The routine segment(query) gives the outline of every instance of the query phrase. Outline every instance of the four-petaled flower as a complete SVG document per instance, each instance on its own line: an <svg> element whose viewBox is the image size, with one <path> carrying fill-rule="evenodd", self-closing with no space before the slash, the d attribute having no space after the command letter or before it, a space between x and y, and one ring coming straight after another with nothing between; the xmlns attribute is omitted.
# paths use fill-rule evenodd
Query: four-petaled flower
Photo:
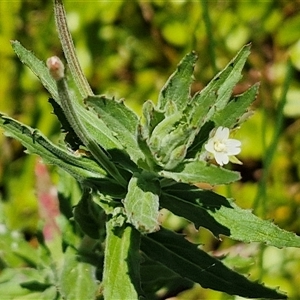
<svg viewBox="0 0 300 300"><path fill-rule="evenodd" d="M229 128L221 126L211 132L210 137L205 145L205 149L211 154L213 155L217 163L222 166L226 164L230 161L236 163L240 163L238 159L233 156L240 153L241 149L241 142L238 140L229 138L230 131Z"/></svg>

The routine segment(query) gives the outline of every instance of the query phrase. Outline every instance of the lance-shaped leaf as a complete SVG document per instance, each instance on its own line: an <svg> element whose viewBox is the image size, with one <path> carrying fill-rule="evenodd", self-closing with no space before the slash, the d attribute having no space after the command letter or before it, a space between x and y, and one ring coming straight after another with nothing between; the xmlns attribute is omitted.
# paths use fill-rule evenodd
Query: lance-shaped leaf
<svg viewBox="0 0 300 300"><path fill-rule="evenodd" d="M52 279L53 278L53 274L50 268L46 269L41 269L31 268L27 266L26 268L18 268L6 267L1 271L0 280L0 294L2 299L55 299L57 296L57 290ZM31 246L31 252L33 249Z"/></svg>
<svg viewBox="0 0 300 300"><path fill-rule="evenodd" d="M195 129L199 124L201 127L200 131L195 130L196 135L193 142L192 146L188 150L187 157L196 157L201 151L203 143L207 140L209 132L215 127L221 126L229 128L233 128L245 121L251 114L251 110L249 113L248 108L251 104L256 98L259 86L259 84L255 84L242 94L235 97L229 102L223 110L217 111L211 110L207 113L202 109L202 105L194 106L193 114L190 120L191 124L195 124ZM217 97L212 94L208 94L207 97L202 99L202 103L205 108L205 101L213 103L213 97ZM203 122L198 123L201 119Z"/></svg>
<svg viewBox="0 0 300 300"><path fill-rule="evenodd" d="M240 179L240 175L238 172L232 171L209 164L203 161L188 161L181 164L177 167L171 171L164 170L159 172L160 175L164 177L174 179L175 181L189 183L187 184L200 183L208 183L212 185L227 184L236 181Z"/></svg>
<svg viewBox="0 0 300 300"><path fill-rule="evenodd" d="M219 73L215 76L212 80L201 92L205 93L209 92L213 90L217 92L217 97L216 110L218 111L223 109L227 104L232 94L233 89L240 80L242 76L241 73L247 59L250 53L250 44L244 46L227 66Z"/></svg>
<svg viewBox="0 0 300 300"><path fill-rule="evenodd" d="M250 45L247 45L242 48L231 62L209 82L207 86L202 90L194 95L194 96L188 104L185 111L185 114L190 116L190 123L193 127L200 128L204 123L208 121L213 117L215 113L223 110L226 106L232 94L232 90L241 78L241 73L247 58L250 53ZM254 96L252 100L256 99ZM224 126L223 124L220 125Z"/></svg>
<svg viewBox="0 0 300 300"><path fill-rule="evenodd" d="M215 128L215 126L214 122L210 121L208 121L203 125L198 133L195 137L192 145L189 147L188 152L186 158L193 158L198 157L199 152L201 152L203 144L209 139L210 132Z"/></svg>
<svg viewBox="0 0 300 300"><path fill-rule="evenodd" d="M114 136L112 132L101 119L99 119L97 115L87 110L81 105L79 103L77 99L74 99L74 104L76 108L76 111L81 121L87 130L93 140L97 141L103 148L107 150L112 149L123 149L122 145L118 141ZM57 90L56 83L52 77L50 76L49 71L44 62L40 60L30 51L25 48L17 41L12 41L12 45L13 49L23 63L29 67L35 75L39 78L41 82L44 86L50 93L53 99L61 106L58 95Z"/></svg>
<svg viewBox="0 0 300 300"><path fill-rule="evenodd" d="M175 111L182 111L185 107L187 103L190 99L190 87L193 80L193 72L195 63L197 59L195 52L191 52L185 56L179 64L176 71L172 74L160 92L157 106L161 110L168 110L169 105L175 106Z"/></svg>
<svg viewBox="0 0 300 300"><path fill-rule="evenodd" d="M39 79L43 85L49 92L52 96L52 97L56 99L58 98L56 86L54 79L50 76L49 72L44 62L40 60L30 51L23 47L19 41L11 41L11 44L14 51L17 55L22 63L28 66L31 70Z"/></svg>
<svg viewBox="0 0 300 300"><path fill-rule="evenodd" d="M195 95L191 103L188 104L185 111L185 115L189 116L189 122L190 126L194 128L195 133L197 133L200 129L206 122L210 120L214 113L214 106L216 102L217 98L216 92L214 91L209 91L206 93L201 94L201 92L196 94Z"/></svg>
<svg viewBox="0 0 300 300"><path fill-rule="evenodd" d="M101 191L106 192L110 191L119 193L123 193L121 187L108 177L106 172L93 160L87 157L81 156L76 156L58 147L51 142L41 133L36 129L34 129L19 122L0 113L0 126L5 129L5 134L20 141L29 153L37 154L47 163L56 165L69 173L80 182L92 187L97 186Z"/></svg>
<svg viewBox="0 0 300 300"><path fill-rule="evenodd" d="M157 294L159 293L161 299L168 299L175 296L184 291L193 288L194 282L182 277L168 268L164 265L156 261L151 260L145 255L143 255L141 261L141 267L140 265L141 273L141 277L142 289L146 295L146 299L157 299Z"/></svg>
<svg viewBox="0 0 300 300"><path fill-rule="evenodd" d="M50 98L49 97L49 101L53 108L54 112L61 124L61 127L62 131L66 133L66 135L64 140L71 149L75 151L78 150L81 145L83 145L82 141L79 138L76 134L74 130L71 126L66 118L64 113L61 107L54 99Z"/></svg>
<svg viewBox="0 0 300 300"><path fill-rule="evenodd" d="M216 127L221 126L231 128L240 123L242 117L247 111L249 107L256 98L259 88L259 84L255 84L242 94L235 97L230 101L222 111L217 112L213 115L212 119L215 123Z"/></svg>
<svg viewBox="0 0 300 300"><path fill-rule="evenodd" d="M145 124L143 124L143 134L144 138L149 138L152 133L153 129L164 119L164 114L163 112L156 109L153 102L151 100L147 100L143 105L143 115L145 120Z"/></svg>
<svg viewBox="0 0 300 300"><path fill-rule="evenodd" d="M103 223L103 218L101 218L103 215L103 210L93 201L92 196L90 189L84 189L82 196L78 204L74 208L73 212L75 221L78 223L82 231L89 236L94 239L99 239L100 235L100 231L101 225L100 227L101 220Z"/></svg>
<svg viewBox="0 0 300 300"><path fill-rule="evenodd" d="M182 162L185 157L188 148L191 143L191 134L193 131L193 129L188 127L185 116L184 116L179 112L167 117L155 127L149 140L148 144L153 156L157 163L165 169L171 169L175 168L178 164Z"/></svg>
<svg viewBox="0 0 300 300"><path fill-rule="evenodd" d="M138 144L140 148L143 152L145 156L145 161L143 162L139 162L139 166L143 169L148 170L153 170L153 169L156 165L156 163L151 151L149 147L147 137L144 136L148 134L146 133L145 135L144 129L142 125L139 125L138 127L137 134L137 138Z"/></svg>
<svg viewBox="0 0 300 300"><path fill-rule="evenodd" d="M174 233L165 229L159 231L146 236L142 236L141 245L141 250L150 258L161 263L169 268L183 277L198 283L203 287L225 292L232 295L238 295L243 297L254 298L284 299L287 297L281 294L276 291L254 282L249 281L243 276L235 272L223 265L221 261L210 256L199 248L198 246L187 241L184 237Z"/></svg>
<svg viewBox="0 0 300 300"><path fill-rule="evenodd" d="M110 99L105 96L90 96L84 101L88 106L93 108L98 115L105 123L109 129L113 132L114 136L122 145L130 156L132 160L136 163L141 160L144 161L145 159L143 152L139 148L136 136L137 136L138 117L133 111L126 107L123 101L117 101L114 99Z"/></svg>
<svg viewBox="0 0 300 300"><path fill-rule="evenodd" d="M143 233L150 233L155 231L159 229L158 219L159 213L159 197L160 189L158 181L149 174L145 172L143 173L134 173L129 183L128 187L128 191L126 196L124 200L124 206L128 221L130 223L138 230Z"/></svg>
<svg viewBox="0 0 300 300"><path fill-rule="evenodd" d="M110 219L106 224L107 234L105 246L105 256L103 278L103 283L102 281L104 299L138 299L142 294L140 284L140 257L139 253L140 241L140 233L131 226L128 226L120 228L114 227L114 220Z"/></svg>
<svg viewBox="0 0 300 300"><path fill-rule="evenodd" d="M60 272L59 277L59 290L63 299L83 299L90 300L95 299L97 291L97 282L95 276L96 271L94 266L88 263L79 260L77 253L70 246L65 253L64 258L64 263Z"/></svg>
<svg viewBox="0 0 300 300"><path fill-rule="evenodd" d="M220 233L230 237L230 229L221 224L216 221L212 215L210 215L206 206L207 204L212 210L216 207L221 206L220 201L223 197L213 193L209 191L204 191L199 190L199 196L195 202L188 201L180 195L176 195L176 191L171 190L167 190L161 194L160 199L160 206L167 209L177 216L180 216L194 223L196 228L203 227L207 228L213 233L215 237L219 238ZM172 187L178 187L182 186L185 187L185 184L179 184ZM223 205L228 205L227 201L223 201Z"/></svg>
<svg viewBox="0 0 300 300"><path fill-rule="evenodd" d="M211 191L198 189L197 187L184 184L176 184L164 189L161 199L161 205L171 211L175 214L183 217L191 221L197 226L202 226L212 231L215 236L222 234L228 236L232 239L242 241L246 243L255 242L259 242L280 248L285 247L300 247L300 238L293 233L281 229L271 222L259 218L253 214L248 210L243 209L239 207L233 202L226 198Z"/></svg>

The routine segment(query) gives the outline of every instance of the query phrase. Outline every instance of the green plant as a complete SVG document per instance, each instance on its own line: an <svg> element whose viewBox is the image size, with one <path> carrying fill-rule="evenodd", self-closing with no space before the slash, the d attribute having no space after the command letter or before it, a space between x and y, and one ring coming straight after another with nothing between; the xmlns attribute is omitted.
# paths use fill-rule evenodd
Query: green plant
<svg viewBox="0 0 300 300"><path fill-rule="evenodd" d="M141 119L121 101L103 96L94 95L80 68L66 23L64 9L60 0L55 0L55 12L58 31L71 74L70 80L75 89L71 90L61 61L55 56L47 60L48 67L18 42L12 42L13 49L22 61L34 72L51 95L50 102L62 126L65 143L57 146L39 132L1 113L1 124L7 135L20 140L30 153L39 155L47 163L55 165L71 174L80 185L82 196L73 211L74 218L85 235L78 247L81 236L70 229L72 223L62 218L62 231L71 232L70 236L56 235L51 239L42 241L38 258L19 253L20 258L26 256L30 269L19 271L21 286L30 292L29 296L40 293L46 299L66 298L91 299L102 296L106 299L137 299L143 297L154 299L157 291L163 287L170 293L175 291L179 282L182 290L190 288L194 281L202 286L235 295L252 298L286 298L281 293L249 280L228 268L219 260L209 255L179 235L162 227L158 222L160 209L164 208L194 223L197 228L201 226L210 230L217 239L221 234L242 242L259 242L278 247L300 247L300 239L292 233L283 231L270 222L259 219L249 211L239 208L233 201L211 191L198 188L194 184L202 182L213 185L226 184L239 180L239 173L217 166L210 161L213 157L221 166L229 161L239 162L233 155L238 154L240 144L228 136L230 130L236 129L248 117L248 108L255 98L258 90L257 83L242 94L232 97L232 90L241 78L241 73L250 51L250 45L244 46L230 63L201 91L191 97L190 88L193 81L192 73L198 56L193 52L186 54L159 94L157 105L148 100L143 104L143 115ZM7 268L2 274L2 283L12 282L14 271Z"/></svg>

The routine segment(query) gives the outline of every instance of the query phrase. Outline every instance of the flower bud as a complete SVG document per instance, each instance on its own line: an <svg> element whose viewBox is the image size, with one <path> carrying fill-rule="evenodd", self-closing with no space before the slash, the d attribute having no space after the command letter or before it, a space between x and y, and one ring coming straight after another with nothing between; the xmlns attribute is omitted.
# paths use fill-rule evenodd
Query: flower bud
<svg viewBox="0 0 300 300"><path fill-rule="evenodd" d="M64 66L62 62L59 57L55 56L51 56L53 57L48 58L46 62L48 68L50 73L54 80L59 81L57 80L61 80L64 76Z"/></svg>

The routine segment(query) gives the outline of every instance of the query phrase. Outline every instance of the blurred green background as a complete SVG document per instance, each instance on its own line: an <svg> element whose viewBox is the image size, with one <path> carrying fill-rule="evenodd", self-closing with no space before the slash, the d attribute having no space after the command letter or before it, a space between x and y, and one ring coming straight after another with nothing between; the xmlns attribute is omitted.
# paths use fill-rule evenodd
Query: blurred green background
<svg viewBox="0 0 300 300"><path fill-rule="evenodd" d="M238 158L243 161L243 166L230 166L241 172L242 180L230 186L215 187L216 191L226 196L233 197L241 207L251 209L262 218L272 220L282 228L300 234L300 18L300 0L187 1L64 1L70 28L81 64L95 93L124 98L126 103L140 115L142 103L148 99L156 101L159 91L182 57L193 49L199 56L195 71L195 80L192 93L203 88L210 79L233 58L237 51L246 43L252 42L252 51L245 68L243 78L234 93L240 93L255 82L261 82L260 92L253 106L255 113L235 135L242 141L242 152ZM10 45L10 40L17 40L43 60L53 55L63 56L55 26L51 1L26 0L0 1L0 110L29 125L38 128L54 141L58 140L60 127L48 101L49 96L37 79L17 58ZM203 228L196 232L194 226L163 211L163 219L165 226L188 234L189 238L214 255L227 255L224 262L253 279L260 279L273 288L278 286L289 295L290 299L300 299L300 249L277 249L261 245L244 245L225 238L219 241ZM24 154L21 144L0 134L0 221L11 230L20 230L31 243L39 224L40 216L38 206L35 169L37 158ZM197 287L179 296L178 299L234 299L230 296ZM58 177L55 169L50 168L53 184L57 183Z"/></svg>

